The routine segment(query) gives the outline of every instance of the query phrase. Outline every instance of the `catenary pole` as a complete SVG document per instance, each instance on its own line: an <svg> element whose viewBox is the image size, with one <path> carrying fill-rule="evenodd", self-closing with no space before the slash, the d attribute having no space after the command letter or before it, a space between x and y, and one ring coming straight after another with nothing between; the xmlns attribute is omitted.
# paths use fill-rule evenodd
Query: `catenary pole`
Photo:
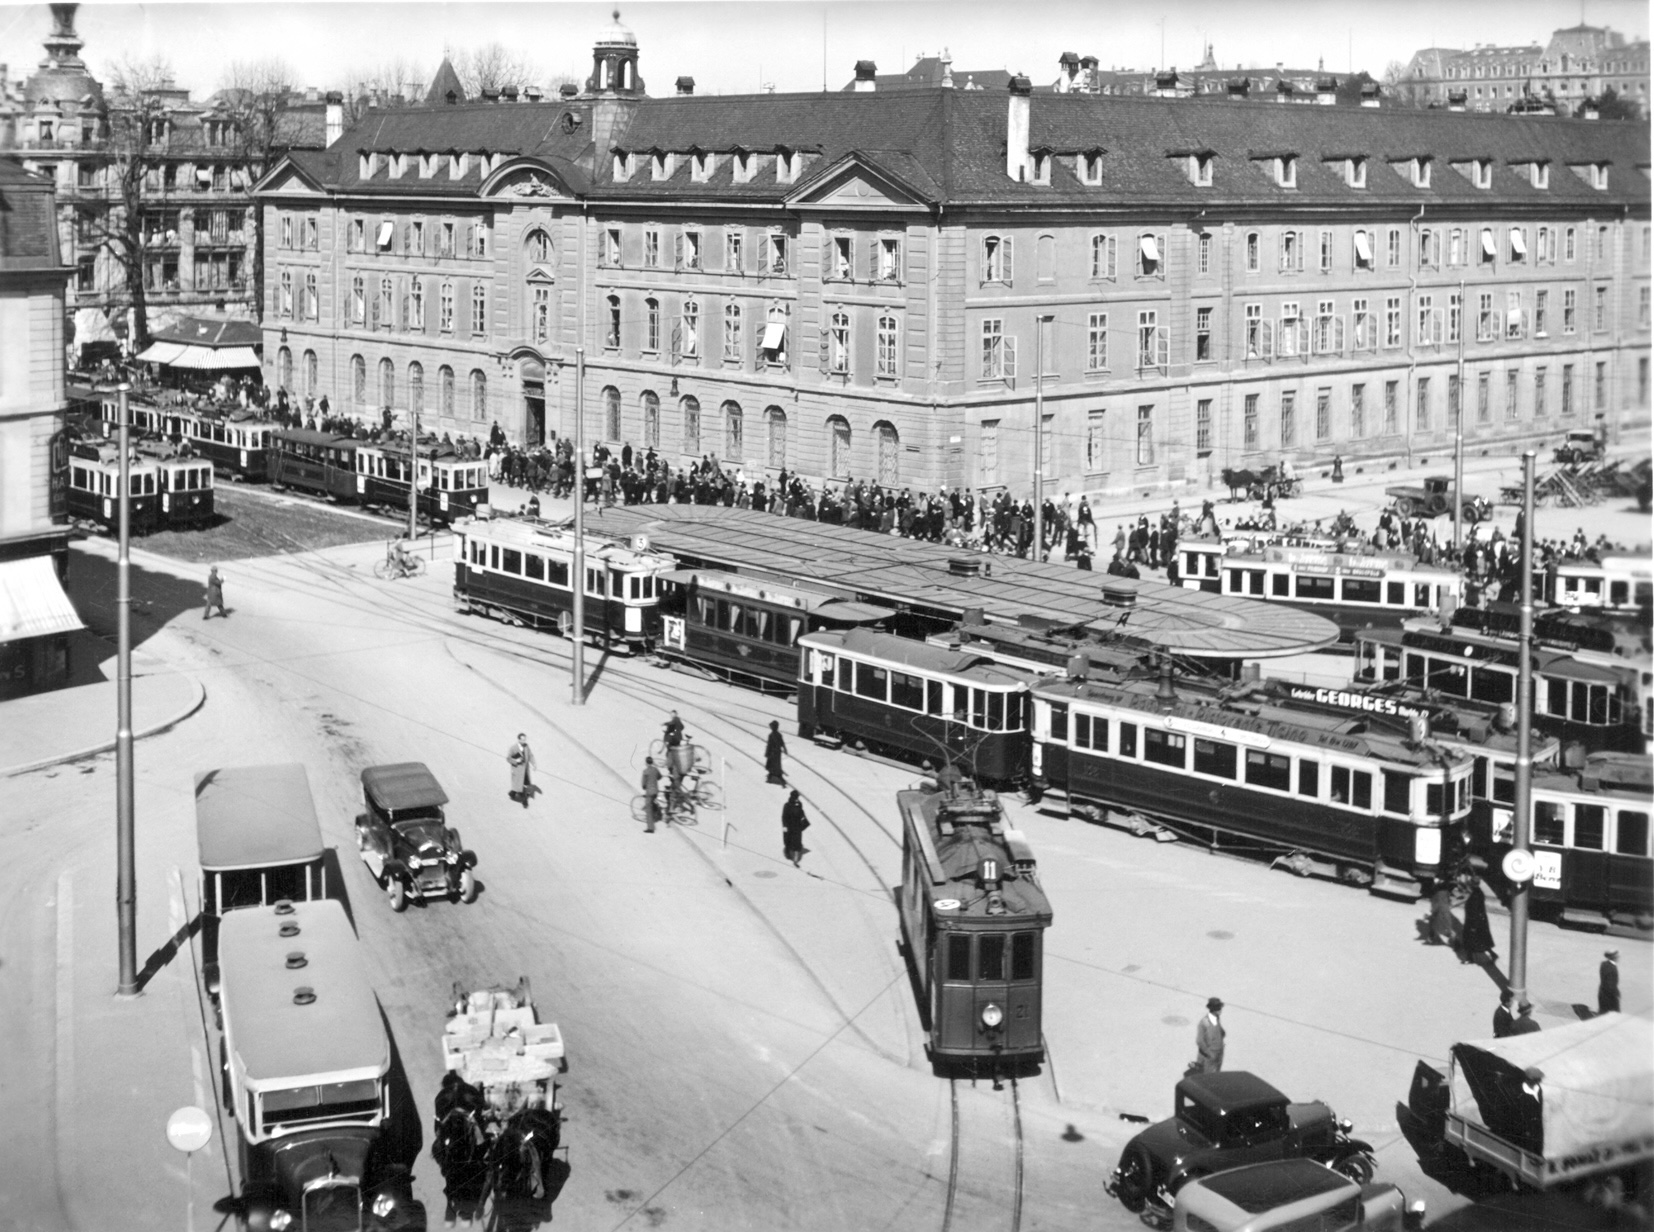
<svg viewBox="0 0 1654 1232"><path fill-rule="evenodd" d="M1033 560L1043 560L1044 538L1043 499L1043 357L1045 317L1036 317L1036 355L1034 418L1033 498L1033 525L1034 547Z"/></svg>
<svg viewBox="0 0 1654 1232"><path fill-rule="evenodd" d="M418 407L410 398L410 449L409 466L410 488L408 519L408 541L411 549L417 541L417 517L418 483L417 467L419 424Z"/></svg>
<svg viewBox="0 0 1654 1232"><path fill-rule="evenodd" d="M119 965L118 996L136 996L140 990L137 982L133 740L132 715L130 546L131 474L129 415L129 382L117 384L119 471L118 501L117 630L117 910Z"/></svg>
<svg viewBox="0 0 1654 1232"><path fill-rule="evenodd" d="M1523 533L1520 546L1520 580L1519 669L1517 691L1517 753L1515 766L1512 837L1512 853L1529 851L1532 803L1532 728L1533 555L1535 488L1535 452L1530 450L1523 454ZM1514 887L1510 907L1510 965L1508 984L1518 1003L1527 999L1527 942L1531 876L1513 879ZM1531 858L1525 855L1516 858L1521 861Z"/></svg>
<svg viewBox="0 0 1654 1232"><path fill-rule="evenodd" d="M1464 323L1465 319L1465 282L1461 280L1458 300L1459 306L1457 369L1455 379L1457 386L1457 404L1454 410L1454 434L1453 515L1454 536L1453 541L1455 552L1462 559L1463 539L1464 479L1463 469L1464 457L1464 435L1463 428L1464 404L1466 400Z"/></svg>
<svg viewBox="0 0 1654 1232"><path fill-rule="evenodd" d="M571 584L572 598L572 664L571 703L576 706L583 706L584 662L584 601L585 579L584 529L585 475L583 382L584 378L584 349L582 345L575 348L574 505L574 541Z"/></svg>

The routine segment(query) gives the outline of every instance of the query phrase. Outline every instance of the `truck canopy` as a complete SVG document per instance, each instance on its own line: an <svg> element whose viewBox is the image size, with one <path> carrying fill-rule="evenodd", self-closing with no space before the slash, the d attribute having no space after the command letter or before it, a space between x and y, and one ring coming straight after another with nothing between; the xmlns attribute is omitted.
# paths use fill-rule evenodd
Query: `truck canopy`
<svg viewBox="0 0 1654 1232"><path fill-rule="evenodd" d="M1640 1017L1611 1013L1551 1030L1453 1046L1450 1086L1452 1112L1549 1161L1596 1154L1603 1148L1645 1154L1654 1151L1654 1023Z"/></svg>

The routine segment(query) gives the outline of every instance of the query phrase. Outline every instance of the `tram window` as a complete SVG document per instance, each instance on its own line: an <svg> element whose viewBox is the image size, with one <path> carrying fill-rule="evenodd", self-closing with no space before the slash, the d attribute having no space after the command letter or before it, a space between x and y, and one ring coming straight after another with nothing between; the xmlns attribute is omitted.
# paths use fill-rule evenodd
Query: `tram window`
<svg viewBox="0 0 1654 1232"><path fill-rule="evenodd" d="M749 614L749 622L752 636L761 640L771 640L771 632L774 614L767 609L750 609Z"/></svg>
<svg viewBox="0 0 1654 1232"><path fill-rule="evenodd" d="M1352 791L1351 802L1354 807L1365 810L1370 810L1372 806L1372 777L1369 772L1361 771L1355 771L1352 775Z"/></svg>
<svg viewBox="0 0 1654 1232"><path fill-rule="evenodd" d="M906 673L894 672L891 675L891 688L890 699L892 704L911 710L922 711L924 707L924 679Z"/></svg>
<svg viewBox="0 0 1654 1232"><path fill-rule="evenodd" d="M498 545L489 545L489 563L491 568L499 569L500 551Z"/></svg>
<svg viewBox="0 0 1654 1232"><path fill-rule="evenodd" d="M1567 681L1547 677L1544 681L1545 687L1545 713L1558 718L1567 718Z"/></svg>
<svg viewBox="0 0 1654 1232"><path fill-rule="evenodd" d="M714 600L704 596L696 596L692 613L695 623L703 627L715 627L716 605Z"/></svg>
<svg viewBox="0 0 1654 1232"><path fill-rule="evenodd" d="M970 982L971 939L969 935L961 934L952 934L947 937L946 970L944 979L951 982Z"/></svg>
<svg viewBox="0 0 1654 1232"><path fill-rule="evenodd" d="M481 566L485 564L485 546L473 539L469 544L469 559L471 564Z"/></svg>
<svg viewBox="0 0 1654 1232"><path fill-rule="evenodd" d="M816 669L819 682L821 686L830 688L834 686L835 664L835 656L817 651L809 652L816 657Z"/></svg>
<svg viewBox="0 0 1654 1232"><path fill-rule="evenodd" d="M1513 804L1515 796L1513 771L1509 773L1501 773L1501 768L1495 766L1492 777L1492 793L1491 798L1496 802L1508 804Z"/></svg>
<svg viewBox="0 0 1654 1232"><path fill-rule="evenodd" d="M1136 724L1121 722L1119 726L1119 753L1120 757L1137 758L1137 737L1138 729Z"/></svg>
<svg viewBox="0 0 1654 1232"><path fill-rule="evenodd" d="M1036 978L1036 951L1037 933L1013 933L1011 944L1011 980L1016 981L1028 981Z"/></svg>
<svg viewBox="0 0 1654 1232"><path fill-rule="evenodd" d="M547 564L547 577L548 583L566 588L569 586L570 566L568 562L548 557Z"/></svg>
<svg viewBox="0 0 1654 1232"><path fill-rule="evenodd" d="M784 635L781 639L781 644L790 646L795 644L803 629L803 621L801 617L795 616L787 616L777 621L778 629L784 629Z"/></svg>
<svg viewBox="0 0 1654 1232"><path fill-rule="evenodd" d="M868 663L856 663L855 691L857 695L883 702L888 699L889 673L887 669Z"/></svg>
<svg viewBox="0 0 1654 1232"><path fill-rule="evenodd" d="M1410 816L1412 809L1411 793L1412 777L1404 772L1382 771L1384 796L1383 801L1383 811L1402 816Z"/></svg>
<svg viewBox="0 0 1654 1232"><path fill-rule="evenodd" d="M1415 583L1413 587L1414 601L1413 606L1420 608L1429 608L1431 604L1431 586L1427 583Z"/></svg>
<svg viewBox="0 0 1654 1232"><path fill-rule="evenodd" d="M1066 742L1068 725L1068 711L1066 706L1051 705L1050 710L1050 736L1052 740Z"/></svg>
<svg viewBox="0 0 1654 1232"><path fill-rule="evenodd" d="M1197 738L1194 743L1193 768L1195 772L1232 780L1236 778L1237 756L1236 746L1227 743Z"/></svg>
<svg viewBox="0 0 1654 1232"><path fill-rule="evenodd" d="M1186 749L1187 739L1184 735L1153 728L1145 728L1143 755L1145 761L1182 769L1186 768L1187 754Z"/></svg>
<svg viewBox="0 0 1654 1232"><path fill-rule="evenodd" d="M1350 770L1346 767L1335 765L1330 767L1330 797L1333 802L1339 804L1348 804L1350 800Z"/></svg>
<svg viewBox="0 0 1654 1232"><path fill-rule="evenodd" d="M1004 694L996 691L990 691L987 696L988 710L986 727L992 731L1001 731L1006 730L1006 698Z"/></svg>
<svg viewBox="0 0 1654 1232"><path fill-rule="evenodd" d="M1609 603L1614 606L1626 606L1629 601L1629 583L1621 580L1615 580L1610 583L1610 592Z"/></svg>
<svg viewBox="0 0 1654 1232"><path fill-rule="evenodd" d="M1285 792L1291 791L1291 759L1287 756L1249 749L1246 754L1245 777L1247 784Z"/></svg>
<svg viewBox="0 0 1654 1232"><path fill-rule="evenodd" d="M1421 682L1425 679L1430 661L1426 655L1409 652L1404 655L1404 674L1406 679L1410 681Z"/></svg>
<svg viewBox="0 0 1654 1232"><path fill-rule="evenodd" d="M1471 670L1471 697L1479 700L1496 703L1505 703L1514 700L1514 678L1509 672L1496 667L1476 666Z"/></svg>
<svg viewBox="0 0 1654 1232"><path fill-rule="evenodd" d="M943 696L943 685L941 681L930 680L926 682L926 713L936 716L945 717L946 713Z"/></svg>
<svg viewBox="0 0 1654 1232"><path fill-rule="evenodd" d="M1251 595L1262 596L1264 592L1264 570L1247 570L1246 575L1247 584L1246 593Z"/></svg>
<svg viewBox="0 0 1654 1232"><path fill-rule="evenodd" d="M1488 798L1489 759L1482 757L1475 757L1473 761L1472 773L1474 794L1480 798Z"/></svg>
<svg viewBox="0 0 1654 1232"><path fill-rule="evenodd" d="M1271 581L1271 592L1274 597L1288 597L1290 593L1290 586L1291 578L1289 574L1283 573L1273 574Z"/></svg>
<svg viewBox="0 0 1654 1232"><path fill-rule="evenodd" d="M1298 763L1299 770L1298 781L1298 794L1302 796L1319 798L1319 763L1308 759L1300 759Z"/></svg>
<svg viewBox="0 0 1654 1232"><path fill-rule="evenodd" d="M524 558L525 564L525 576L536 581L544 581L545 575L545 559L537 554L527 553Z"/></svg>
<svg viewBox="0 0 1654 1232"><path fill-rule="evenodd" d="M1380 603L1382 583L1376 580L1369 579L1343 578L1342 583L1342 599L1347 602Z"/></svg>
<svg viewBox="0 0 1654 1232"><path fill-rule="evenodd" d="M605 594L604 587L604 576L602 570L588 568L586 572L585 581L586 594L601 597Z"/></svg>
<svg viewBox="0 0 1654 1232"><path fill-rule="evenodd" d="M1299 599L1330 600L1334 598L1334 579L1330 577L1314 576L1297 576L1296 581L1296 594Z"/></svg>
<svg viewBox="0 0 1654 1232"><path fill-rule="evenodd" d="M999 982L1005 980L1005 936L1001 934L983 934L978 937L978 955L979 959L978 974L979 981Z"/></svg>
<svg viewBox="0 0 1654 1232"><path fill-rule="evenodd" d="M720 599L717 603L716 627L723 632L740 632L741 618L741 606L737 603Z"/></svg>
<svg viewBox="0 0 1654 1232"><path fill-rule="evenodd" d="M1561 846L1565 844L1565 806L1560 802L1540 800L1534 802L1533 823L1533 842Z"/></svg>
<svg viewBox="0 0 1654 1232"><path fill-rule="evenodd" d="M237 908L263 905L263 880L259 870L235 870L217 874L220 890L218 908L220 913Z"/></svg>
<svg viewBox="0 0 1654 1232"><path fill-rule="evenodd" d="M1619 854L1645 857L1649 856L1649 813L1621 810L1617 814L1617 829L1614 849Z"/></svg>
<svg viewBox="0 0 1654 1232"><path fill-rule="evenodd" d="M1028 719L1032 699L1024 692L1014 692L1007 695L1007 731L1024 731L1029 726Z"/></svg>
<svg viewBox="0 0 1654 1232"><path fill-rule="evenodd" d="M1077 748L1086 748L1091 747L1091 730L1093 721L1092 716L1082 713L1073 715L1073 745ZM1106 732L1106 719L1103 723Z"/></svg>
<svg viewBox="0 0 1654 1232"><path fill-rule="evenodd" d="M518 575L522 575L522 551L508 548L503 550L502 557L502 571Z"/></svg>
<svg viewBox="0 0 1654 1232"><path fill-rule="evenodd" d="M272 903L285 899L296 901L307 901L310 897L308 890L308 865L286 865L267 870L265 874L264 899L265 903Z"/></svg>
<svg viewBox="0 0 1654 1232"><path fill-rule="evenodd" d="M1243 586L1242 581L1243 575L1243 571L1238 569L1229 569L1229 586L1230 592L1238 594L1243 592Z"/></svg>
<svg viewBox="0 0 1654 1232"><path fill-rule="evenodd" d="M1442 816L1447 810L1444 804L1443 784L1435 782L1427 782L1425 789L1425 808L1427 816L1434 818Z"/></svg>
<svg viewBox="0 0 1654 1232"><path fill-rule="evenodd" d="M1605 805L1574 804L1574 831L1572 847L1599 851L1603 850L1607 817Z"/></svg>

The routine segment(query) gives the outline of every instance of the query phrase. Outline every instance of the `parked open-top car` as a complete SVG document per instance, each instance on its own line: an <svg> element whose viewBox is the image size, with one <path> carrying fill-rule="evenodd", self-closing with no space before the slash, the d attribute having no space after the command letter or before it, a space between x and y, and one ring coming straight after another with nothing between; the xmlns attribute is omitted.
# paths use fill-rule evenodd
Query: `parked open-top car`
<svg viewBox="0 0 1654 1232"><path fill-rule="evenodd" d="M1294 1103L1268 1083L1248 1072L1192 1073L1176 1086L1174 1116L1140 1132L1127 1145L1106 1189L1130 1211L1141 1212L1149 1204L1167 1212L1180 1188L1191 1179L1244 1165L1283 1159L1304 1158L1324 1163L1363 1186L1372 1179L1376 1166L1370 1144L1348 1137L1350 1122L1337 1119L1330 1108L1320 1102Z"/></svg>
<svg viewBox="0 0 1654 1232"><path fill-rule="evenodd" d="M1404 1193L1393 1184L1359 1184L1321 1164L1300 1158L1243 1166L1189 1181L1178 1193L1173 1211L1172 1232L1365 1232L1412 1232L1422 1226L1426 1208L1422 1199L1409 1204Z"/></svg>
<svg viewBox="0 0 1654 1232"><path fill-rule="evenodd" d="M458 831L447 825L442 807L450 800L428 768L419 762L368 767L361 774L366 812L356 818L358 847L364 862L387 893L394 911L401 912L410 900L441 896L472 903L478 894L474 877L475 855L464 848Z"/></svg>

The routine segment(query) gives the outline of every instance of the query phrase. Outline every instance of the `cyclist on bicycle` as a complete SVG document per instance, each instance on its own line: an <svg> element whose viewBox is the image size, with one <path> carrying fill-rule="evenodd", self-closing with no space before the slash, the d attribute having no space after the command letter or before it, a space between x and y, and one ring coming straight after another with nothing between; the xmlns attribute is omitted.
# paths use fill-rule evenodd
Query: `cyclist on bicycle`
<svg viewBox="0 0 1654 1232"><path fill-rule="evenodd" d="M663 738L670 781L670 800L674 807L681 802L681 786L683 777L686 772L687 753L685 744L684 725L677 712L673 710L670 718L664 726Z"/></svg>
<svg viewBox="0 0 1654 1232"><path fill-rule="evenodd" d="M398 576L410 576L415 572L418 566L405 541L399 540L393 544L392 552L394 563Z"/></svg>

